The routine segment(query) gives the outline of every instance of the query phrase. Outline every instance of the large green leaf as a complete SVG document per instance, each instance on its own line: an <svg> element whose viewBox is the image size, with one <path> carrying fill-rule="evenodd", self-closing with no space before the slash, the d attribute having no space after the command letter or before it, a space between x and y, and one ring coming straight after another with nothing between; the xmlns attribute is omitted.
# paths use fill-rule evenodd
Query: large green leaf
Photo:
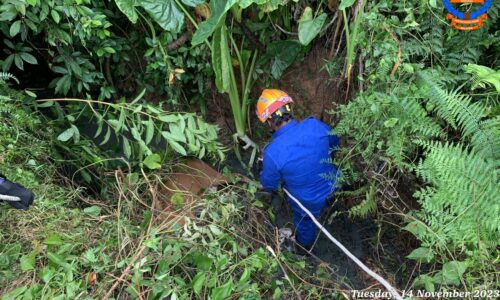
<svg viewBox="0 0 500 300"><path fill-rule="evenodd" d="M60 20L60 16L58 12L56 10L52 9L50 13L54 21L58 24L59 24Z"/></svg>
<svg viewBox="0 0 500 300"><path fill-rule="evenodd" d="M215 300L219 300L227 298L231 293L234 286L231 277L226 283L218 287L212 289L211 297L210 298Z"/></svg>
<svg viewBox="0 0 500 300"><path fill-rule="evenodd" d="M65 257L53 252L48 252L47 255L48 261L55 265L61 267L67 271L71 270L72 266L65 261Z"/></svg>
<svg viewBox="0 0 500 300"><path fill-rule="evenodd" d="M420 247L418 248L413 250L407 257L407 258L419 261L420 262L430 263L433 259L434 257L434 253L431 249L424 247Z"/></svg>
<svg viewBox="0 0 500 300"><path fill-rule="evenodd" d="M201 290L202 289L205 282L206 276L206 272L201 271L196 274L197 275L193 278L192 283L193 289L196 294L199 295Z"/></svg>
<svg viewBox="0 0 500 300"><path fill-rule="evenodd" d="M125 137L123 137L123 151L126 158L130 158L132 153L131 145L130 144L129 140Z"/></svg>
<svg viewBox="0 0 500 300"><path fill-rule="evenodd" d="M30 64L37 64L37 61L35 57L29 53L25 52L22 52L20 55L22 59L26 62Z"/></svg>
<svg viewBox="0 0 500 300"><path fill-rule="evenodd" d="M299 21L298 32L299 36L299 40L303 45L307 45L320 33L321 29L325 22L327 17L326 13L322 13L314 19L313 17L312 10L310 7L306 7Z"/></svg>
<svg viewBox="0 0 500 300"><path fill-rule="evenodd" d="M229 92L231 82L230 69L228 69L232 67L231 62L231 58L229 52L227 34L227 29L224 25L220 29L216 30L213 36L212 43L212 66L214 70L216 77L216 85L220 93Z"/></svg>
<svg viewBox="0 0 500 300"><path fill-rule="evenodd" d="M22 21L18 20L11 24L10 30L9 32L11 37L15 37L19 32L21 27L21 22Z"/></svg>
<svg viewBox="0 0 500 300"><path fill-rule="evenodd" d="M264 12L271 12L279 8L280 5L287 5L285 4L289 1L283 0L268 0L259 8Z"/></svg>
<svg viewBox="0 0 500 300"><path fill-rule="evenodd" d="M429 292L434 292L435 290L434 283L434 279L431 277L427 275L423 274L423 275L418 276L415 280L412 285L412 287L425 287L425 289Z"/></svg>
<svg viewBox="0 0 500 300"><path fill-rule="evenodd" d="M278 79L283 74L284 70L290 66L294 62L301 51L302 47L298 41L294 40L286 40L282 41L278 41L268 44L267 51L263 57L263 61L267 61L272 60L271 73L274 78Z"/></svg>
<svg viewBox="0 0 500 300"><path fill-rule="evenodd" d="M161 167L161 159L160 155L155 153L146 157L143 162L144 165L149 169L157 169Z"/></svg>
<svg viewBox="0 0 500 300"><path fill-rule="evenodd" d="M217 89L222 92L223 92L222 76L222 72L221 49L220 45L221 35L221 29L215 31L212 38L212 67L214 71L215 75L215 80Z"/></svg>
<svg viewBox="0 0 500 300"><path fill-rule="evenodd" d="M460 283L460 279L466 270L467 266L464 262L456 261L452 261L445 263L443 266L442 273L443 279L442 283L447 284L459 285Z"/></svg>
<svg viewBox="0 0 500 300"><path fill-rule="evenodd" d="M30 270L34 270L35 269L36 257L37 256L38 252L34 250L28 255L23 255L20 260L21 271L25 272Z"/></svg>
<svg viewBox="0 0 500 300"><path fill-rule="evenodd" d="M186 157L187 153L183 146L177 142L172 139L171 139L169 140L168 141L169 145L178 153Z"/></svg>
<svg viewBox="0 0 500 300"><path fill-rule="evenodd" d="M57 140L64 142L68 141L69 139L73 137L74 133L75 133L73 128L68 128L57 137Z"/></svg>
<svg viewBox="0 0 500 300"><path fill-rule="evenodd" d="M342 0L341 3L340 3L338 8L339 10L343 10L353 5L356 0Z"/></svg>
<svg viewBox="0 0 500 300"><path fill-rule="evenodd" d="M239 3L238 3L241 8L246 8L250 6L251 4L256 3L258 5L266 4L270 0L240 0Z"/></svg>
<svg viewBox="0 0 500 300"><path fill-rule="evenodd" d="M202 4L206 1L202 0L181 0L182 3L188 6L195 7L198 5Z"/></svg>
<svg viewBox="0 0 500 300"><path fill-rule="evenodd" d="M115 2L121 12L126 15L131 22L135 24L137 21L138 17L137 13L135 9L136 3L137 5L136 0L115 0Z"/></svg>
<svg viewBox="0 0 500 300"><path fill-rule="evenodd" d="M175 0L140 0L140 4L157 23L165 30L170 31L178 32L181 30L184 20L184 15L179 9L175 3Z"/></svg>
<svg viewBox="0 0 500 300"><path fill-rule="evenodd" d="M211 16L205 21L200 24L191 41L193 46L197 45L205 41L209 37L211 36L217 27L219 25L220 21L224 19L227 12L238 0L212 0L210 3Z"/></svg>
<svg viewBox="0 0 500 300"><path fill-rule="evenodd" d="M231 84L231 72L230 68L232 68L232 62L229 50L229 45L227 29L224 24L221 28L221 36L220 40L221 56L221 72L222 84L224 91L229 91Z"/></svg>
<svg viewBox="0 0 500 300"><path fill-rule="evenodd" d="M58 246L64 244L64 241L56 234L51 234L45 239L43 243L46 245L54 245Z"/></svg>

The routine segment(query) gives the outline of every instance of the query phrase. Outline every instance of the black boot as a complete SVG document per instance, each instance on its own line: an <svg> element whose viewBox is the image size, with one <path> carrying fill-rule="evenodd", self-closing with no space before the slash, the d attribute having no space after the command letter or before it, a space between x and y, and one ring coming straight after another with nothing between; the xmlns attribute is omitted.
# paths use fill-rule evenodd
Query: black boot
<svg viewBox="0 0 500 300"><path fill-rule="evenodd" d="M1 176L0 185L0 194L3 195L20 198L19 201L7 201L8 204L17 209L27 210L29 206L34 202L34 196L32 192L21 185L17 183L12 182L8 180Z"/></svg>

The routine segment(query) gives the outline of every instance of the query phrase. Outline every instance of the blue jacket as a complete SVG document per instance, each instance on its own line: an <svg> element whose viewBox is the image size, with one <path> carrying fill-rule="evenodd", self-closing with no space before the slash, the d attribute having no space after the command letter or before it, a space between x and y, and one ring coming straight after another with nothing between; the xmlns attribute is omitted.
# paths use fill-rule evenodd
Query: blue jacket
<svg viewBox="0 0 500 300"><path fill-rule="evenodd" d="M303 203L320 205L324 203L327 197L334 189L337 171L334 165L329 161L332 151L339 146L339 137L329 134L330 128L322 122L311 117L299 122L292 120L273 134L271 143L264 149L263 160L263 168L260 175L260 181L266 191L276 190L281 180L285 188Z"/></svg>

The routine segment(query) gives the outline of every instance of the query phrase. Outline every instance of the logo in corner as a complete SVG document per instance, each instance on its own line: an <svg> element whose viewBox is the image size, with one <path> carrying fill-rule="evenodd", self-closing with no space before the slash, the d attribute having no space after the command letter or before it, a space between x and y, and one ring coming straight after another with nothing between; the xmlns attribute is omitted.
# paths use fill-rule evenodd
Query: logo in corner
<svg viewBox="0 0 500 300"><path fill-rule="evenodd" d="M443 0L443 3L446 10L447 11L446 20L449 21L451 26L458 30L469 31L476 30L483 26L483 21L488 20L487 10L491 5L491 0ZM452 4L482 4L480 7L473 11L469 12L462 12L456 9Z"/></svg>

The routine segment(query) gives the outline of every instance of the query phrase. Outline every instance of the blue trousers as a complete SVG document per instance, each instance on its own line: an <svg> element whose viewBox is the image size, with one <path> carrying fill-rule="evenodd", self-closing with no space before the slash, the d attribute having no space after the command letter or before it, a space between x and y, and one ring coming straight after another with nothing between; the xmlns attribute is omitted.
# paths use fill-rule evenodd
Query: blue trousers
<svg viewBox="0 0 500 300"><path fill-rule="evenodd" d="M288 199L292 207L294 214L294 222L296 233L295 237L297 242L305 248L309 248L314 242L316 238L317 232L317 228L313 221L292 199ZM309 210L313 215L316 219L318 217L321 211L326 205L326 199L322 201L308 202L301 202L301 204Z"/></svg>

